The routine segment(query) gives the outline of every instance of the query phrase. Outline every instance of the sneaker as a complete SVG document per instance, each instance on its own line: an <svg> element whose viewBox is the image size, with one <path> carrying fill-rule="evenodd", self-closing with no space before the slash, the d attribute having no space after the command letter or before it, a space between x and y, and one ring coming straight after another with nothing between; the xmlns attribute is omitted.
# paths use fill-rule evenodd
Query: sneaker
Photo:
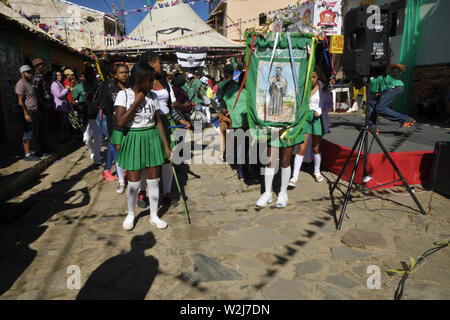
<svg viewBox="0 0 450 320"><path fill-rule="evenodd" d="M297 179L296 181L293 177L291 180L290 178L290 181L288 185L290 187L295 188L297 183Z"/></svg>
<svg viewBox="0 0 450 320"><path fill-rule="evenodd" d="M238 174L238 180L243 181L245 181L245 176L240 174Z"/></svg>
<svg viewBox="0 0 450 320"><path fill-rule="evenodd" d="M163 198L162 203L163 201L163 205L167 206L171 206L175 207L178 206L178 201L175 199L171 193L167 193Z"/></svg>
<svg viewBox="0 0 450 320"><path fill-rule="evenodd" d="M137 207L138 206L140 208L146 208L148 206L147 201L146 192L144 191L140 191L138 195Z"/></svg>
<svg viewBox="0 0 450 320"><path fill-rule="evenodd" d="M106 170L106 171L104 170L102 174L102 177L107 180L110 181L114 181L116 180L115 176L112 175L110 171L111 170Z"/></svg>
<svg viewBox="0 0 450 320"><path fill-rule="evenodd" d="M265 207L269 204L272 203L272 192L266 192L261 195L261 197L257 200L256 205L256 206L261 207Z"/></svg>
<svg viewBox="0 0 450 320"><path fill-rule="evenodd" d="M406 122L401 125L400 129L408 129L414 126L416 122L415 120L411 118L412 121Z"/></svg>
<svg viewBox="0 0 450 320"><path fill-rule="evenodd" d="M101 161L94 161L94 166L97 167L101 166L102 165Z"/></svg>
<svg viewBox="0 0 450 320"><path fill-rule="evenodd" d="M133 214L127 214L127 215L123 223L123 228L128 231L132 230L134 227L134 223L135 215Z"/></svg>
<svg viewBox="0 0 450 320"><path fill-rule="evenodd" d="M125 189L125 185L119 184L116 190L117 193L122 194L124 193Z"/></svg>
<svg viewBox="0 0 450 320"><path fill-rule="evenodd" d="M319 173L320 174L315 174L315 181L319 183L323 181L324 180L323 176Z"/></svg>
<svg viewBox="0 0 450 320"><path fill-rule="evenodd" d="M279 208L283 208L287 206L288 201L288 197L287 192L280 192L278 196L277 202L276 203L276 207Z"/></svg>
<svg viewBox="0 0 450 320"><path fill-rule="evenodd" d="M168 225L165 221L160 219L160 218L156 216L156 217L151 216L149 220L151 224L155 226L159 229L165 229L169 226Z"/></svg>
<svg viewBox="0 0 450 320"><path fill-rule="evenodd" d="M40 161L41 159L40 157L33 155L35 154L31 154L29 155L24 157L24 161Z"/></svg>

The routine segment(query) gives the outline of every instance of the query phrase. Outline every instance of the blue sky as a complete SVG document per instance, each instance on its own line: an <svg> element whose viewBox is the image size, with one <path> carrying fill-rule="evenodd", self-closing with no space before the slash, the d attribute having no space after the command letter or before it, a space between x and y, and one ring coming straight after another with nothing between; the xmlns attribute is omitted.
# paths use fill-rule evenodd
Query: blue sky
<svg viewBox="0 0 450 320"><path fill-rule="evenodd" d="M120 8L121 4L121 0L66 0L66 1L107 13L112 12L112 4L115 3L117 8ZM149 12L142 12L140 13L132 13L125 16L125 21L126 33L128 34L134 30L134 29L142 20ZM208 4L202 0L197 2L191 6L198 15L205 21L208 17ZM147 0L124 0L124 9L127 10L136 9L148 4L147 3ZM150 0L152 6L157 0Z"/></svg>

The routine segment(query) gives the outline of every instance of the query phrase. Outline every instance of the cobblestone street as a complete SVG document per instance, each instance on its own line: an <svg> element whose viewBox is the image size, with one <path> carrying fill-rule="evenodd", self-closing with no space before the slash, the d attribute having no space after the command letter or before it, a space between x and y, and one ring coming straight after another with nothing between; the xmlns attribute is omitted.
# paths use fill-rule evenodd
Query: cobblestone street
<svg viewBox="0 0 450 320"><path fill-rule="evenodd" d="M434 242L450 240L449 199L433 194L431 212L426 216L421 215L406 190L397 187L367 195L354 191L342 229L336 231L333 212L339 215L347 183L343 181L331 199L329 189L337 177L326 171L322 172L327 180L316 184L308 167L301 173L297 188L289 191L289 205L283 209L276 209L274 203L261 210L254 205L262 190L259 184L248 185L238 180L235 171L227 164L186 164L177 166L177 172L185 193L192 223L188 224L181 200L177 207L161 208L160 215L170 226L165 230L158 230L149 223L149 209L137 209L138 221L131 232L123 230L122 223L126 213L126 194L118 195L115 191L117 185L101 178L101 169L93 166L87 148L83 146L50 166L31 187L6 203L7 210L14 213L14 218L0 225L0 299L87 299L96 297L150 299L393 299L400 277L387 275L387 269L402 269L401 261L409 262L411 257L417 258L428 249L435 247ZM450 248L445 248L431 256L410 275L405 287L404 299L450 299ZM81 289L68 289L67 279L72 275L66 271L75 264L81 270ZM381 271L381 289L368 289L367 280L373 274L367 272L369 266L378 266ZM428 212L431 192L416 186L415 194ZM178 196L175 181L171 190Z"/></svg>

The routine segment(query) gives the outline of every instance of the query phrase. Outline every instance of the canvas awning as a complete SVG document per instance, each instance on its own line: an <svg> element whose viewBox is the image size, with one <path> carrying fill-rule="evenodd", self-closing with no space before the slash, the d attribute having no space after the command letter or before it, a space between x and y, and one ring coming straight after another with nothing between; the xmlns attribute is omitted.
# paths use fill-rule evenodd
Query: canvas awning
<svg viewBox="0 0 450 320"><path fill-rule="evenodd" d="M157 2L151 11L151 19L147 15L140 24L129 34L128 38L109 50L112 51L121 51L143 49L167 49L181 47L197 47L220 48L228 49L235 48L243 48L245 47L221 35L204 22L194 11L189 5L179 1L177 6L171 6L172 1ZM170 4L168 7L164 7L164 3Z"/></svg>

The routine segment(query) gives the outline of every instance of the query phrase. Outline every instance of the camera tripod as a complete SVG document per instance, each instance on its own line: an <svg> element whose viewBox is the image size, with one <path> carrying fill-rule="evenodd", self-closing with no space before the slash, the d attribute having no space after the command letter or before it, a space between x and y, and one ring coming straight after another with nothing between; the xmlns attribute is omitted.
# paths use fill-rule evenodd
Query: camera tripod
<svg viewBox="0 0 450 320"><path fill-rule="evenodd" d="M423 215L427 215L425 211L418 200L397 166L389 154L389 153L377 135L374 129L369 126L369 120L368 107L366 104L365 119L365 125L359 128L360 133L354 144L352 149L331 191L331 195L332 195L339 182L355 151L358 150L357 156L347 190L345 198L339 219L337 226L337 230L341 229L346 209L350 196L351 190L355 176L361 157L362 152L364 148L363 163L363 194L366 190L368 191L401 181L406 188L418 207L420 211ZM400 179L371 188L366 189L366 182L370 181L371 177L367 175L366 168L367 170L368 150L368 143L369 133L371 133L375 140L394 169ZM368 81L364 81L365 85Z"/></svg>

